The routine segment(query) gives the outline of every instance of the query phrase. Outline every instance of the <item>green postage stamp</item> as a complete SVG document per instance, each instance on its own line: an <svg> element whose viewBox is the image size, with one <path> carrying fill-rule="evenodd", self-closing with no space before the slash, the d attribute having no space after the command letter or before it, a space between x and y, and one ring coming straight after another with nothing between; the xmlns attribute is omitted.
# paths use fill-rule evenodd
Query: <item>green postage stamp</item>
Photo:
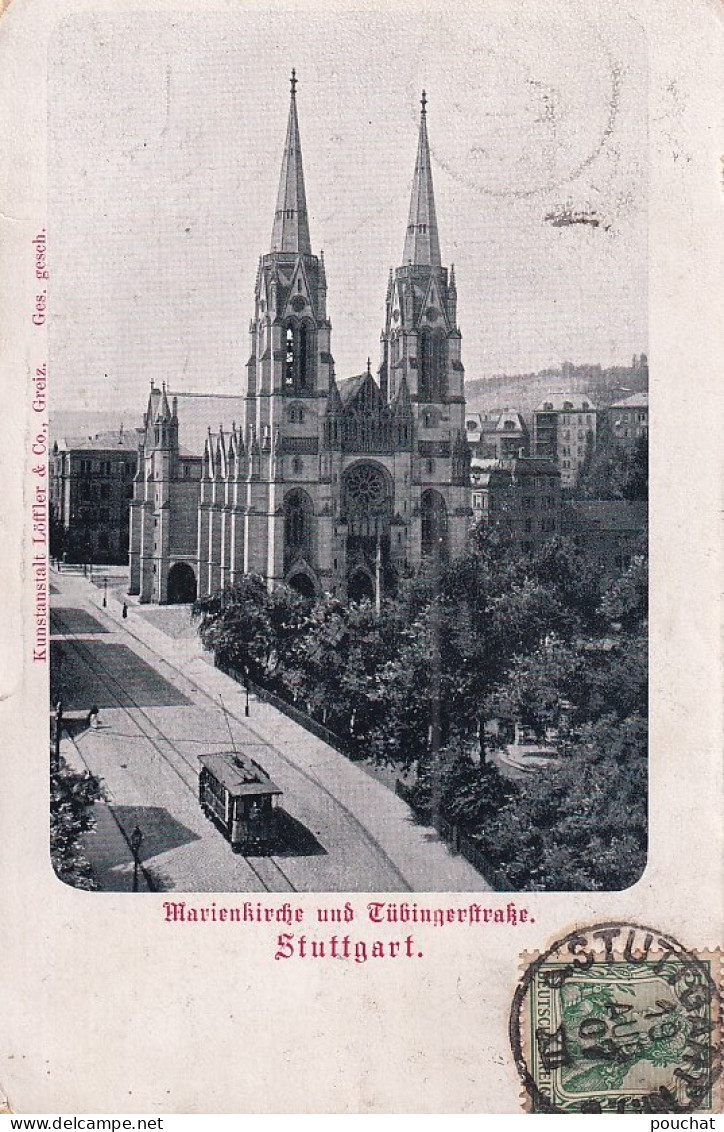
<svg viewBox="0 0 724 1132"><path fill-rule="evenodd" d="M720 979L721 955L715 952L688 951L666 934L630 923L605 923L572 932L539 956L525 956L525 970L514 999L510 1022L511 1044L526 1091L526 1105L531 1112L591 1113L718 1112L715 1099L721 1044Z"/></svg>

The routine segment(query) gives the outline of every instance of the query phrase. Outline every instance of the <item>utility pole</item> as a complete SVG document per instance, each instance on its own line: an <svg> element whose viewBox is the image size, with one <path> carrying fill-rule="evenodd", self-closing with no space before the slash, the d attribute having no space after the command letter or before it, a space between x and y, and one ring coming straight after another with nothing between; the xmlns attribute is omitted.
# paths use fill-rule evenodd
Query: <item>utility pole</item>
<svg viewBox="0 0 724 1132"><path fill-rule="evenodd" d="M379 527L377 531L375 566L375 607L378 617L381 612L382 565L381 535L380 537Z"/></svg>
<svg viewBox="0 0 724 1132"><path fill-rule="evenodd" d="M440 636L441 602L440 596L441 580L442 537L436 537L433 547L434 560L433 565L434 591L431 606L431 664L430 687L431 712L429 733L432 813L435 820L439 817L442 793L441 784L440 750L441 742L441 645Z"/></svg>

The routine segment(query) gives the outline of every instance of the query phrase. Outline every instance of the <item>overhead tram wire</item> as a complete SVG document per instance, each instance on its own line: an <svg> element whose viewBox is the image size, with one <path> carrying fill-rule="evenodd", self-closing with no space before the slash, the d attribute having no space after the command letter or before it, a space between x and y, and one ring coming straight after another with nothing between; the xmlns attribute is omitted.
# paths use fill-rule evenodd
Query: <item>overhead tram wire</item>
<svg viewBox="0 0 724 1132"><path fill-rule="evenodd" d="M163 733L147 713L134 699L119 680L102 664L90 655L83 642L76 639L66 633L66 644L72 647L82 662L106 688L117 703L118 708L126 713L139 730L141 734L188 791L195 797L197 793L196 778L196 765L187 758ZM190 784L147 729L151 728L185 765L191 769L195 777ZM266 891L275 892L280 890L272 888L266 882L258 869L246 855L243 859L252 873L256 876ZM272 857L264 858L281 875L289 891L298 891L282 868ZM56 608L54 611L56 622L69 629L68 624ZM146 723L145 728L132 712L138 713ZM111 807L116 824L123 828ZM121 696L130 702L130 707L121 701ZM117 685L121 694L114 690L113 685ZM90 771L87 761L83 760Z"/></svg>

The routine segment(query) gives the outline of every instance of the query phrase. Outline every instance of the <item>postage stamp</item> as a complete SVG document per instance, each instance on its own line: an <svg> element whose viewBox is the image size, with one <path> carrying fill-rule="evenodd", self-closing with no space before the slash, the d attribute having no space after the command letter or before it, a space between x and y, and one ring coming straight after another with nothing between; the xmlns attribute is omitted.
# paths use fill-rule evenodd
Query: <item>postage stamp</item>
<svg viewBox="0 0 724 1132"><path fill-rule="evenodd" d="M530 1112L591 1113L716 1112L715 1085L721 1069L721 955L717 952L687 950L673 938L654 929L630 923L609 922L575 930L536 956L524 956L524 971L513 1001L510 1019L510 1042L525 1089L525 1105Z"/></svg>

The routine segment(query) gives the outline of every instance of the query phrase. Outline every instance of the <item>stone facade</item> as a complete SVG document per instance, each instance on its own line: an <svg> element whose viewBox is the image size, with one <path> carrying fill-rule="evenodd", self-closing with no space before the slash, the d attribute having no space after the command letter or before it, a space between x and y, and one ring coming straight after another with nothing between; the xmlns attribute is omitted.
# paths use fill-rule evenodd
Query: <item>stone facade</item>
<svg viewBox="0 0 724 1132"><path fill-rule="evenodd" d="M607 413L610 432L618 444L629 450L633 450L640 441L643 436L648 436L649 414L648 392L640 392L616 402L607 409Z"/></svg>
<svg viewBox="0 0 724 1132"><path fill-rule="evenodd" d="M558 467L548 460L529 457L521 457L516 459L487 461L473 460L471 470L473 514L476 522L505 525L518 547L526 554L561 533L561 476Z"/></svg>
<svg viewBox="0 0 724 1132"><path fill-rule="evenodd" d="M51 493L50 510L53 521L53 553L71 562L110 563L122 564L127 561L129 541L129 508L137 466L136 434L120 431L116 433L105 433L83 438L58 440L54 444L50 462Z"/></svg>
<svg viewBox="0 0 724 1132"><path fill-rule="evenodd" d="M260 257L254 297L243 424L209 433L199 458L180 456L177 408L163 390L153 389L140 435L139 471L131 517L131 591L145 601L189 600L193 594L210 594L249 572L260 573L271 587L284 581L308 595L326 591L351 599L372 598L392 589L400 577L417 572L430 555L453 558L463 550L470 525L469 450L465 435L464 381L454 270L442 266L433 191L424 97L410 209L402 262L389 276L379 369L337 381L333 359L324 258L311 251L294 79L270 251Z"/></svg>
<svg viewBox="0 0 724 1132"><path fill-rule="evenodd" d="M562 488L571 489L575 487L582 467L596 445L597 417L596 406L586 397L573 394L554 394L548 395L535 410L533 428L533 455L554 462L560 470Z"/></svg>

